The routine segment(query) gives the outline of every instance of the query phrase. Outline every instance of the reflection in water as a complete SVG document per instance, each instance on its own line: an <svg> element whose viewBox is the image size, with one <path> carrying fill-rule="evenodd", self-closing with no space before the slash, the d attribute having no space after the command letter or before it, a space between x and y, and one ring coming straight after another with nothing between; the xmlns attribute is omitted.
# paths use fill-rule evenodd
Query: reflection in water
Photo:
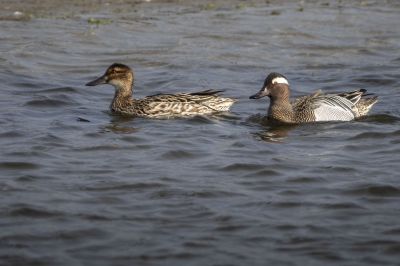
<svg viewBox="0 0 400 266"><path fill-rule="evenodd" d="M260 124L263 128L263 130L259 131L252 134L257 138L255 139L260 139L267 142L281 143L288 135L290 131L297 127L297 125L291 124L286 124L278 123L270 120L269 121L267 116L263 116L259 114L250 117L248 120L255 123Z"/></svg>
<svg viewBox="0 0 400 266"><path fill-rule="evenodd" d="M135 133L139 131L139 128L132 127L133 122L135 118L135 117L126 116L114 115L113 115L111 120L109 124L104 126L101 130L103 132L112 132L118 134L130 134Z"/></svg>
<svg viewBox="0 0 400 266"><path fill-rule="evenodd" d="M254 137L255 136L260 139L267 142L275 142L281 143L288 135L290 131L296 127L298 126L296 125L273 125L268 128L259 132L254 133Z"/></svg>
<svg viewBox="0 0 400 266"><path fill-rule="evenodd" d="M356 119L358 120L356 121L372 122L386 124L394 124L400 121L400 117L394 116L395 115L381 114L373 114L375 115L370 115Z"/></svg>
<svg viewBox="0 0 400 266"><path fill-rule="evenodd" d="M290 131L299 126L295 124L283 124L268 120L267 116L257 114L248 118L249 122L258 124L262 126L263 130L253 133L253 136L258 140L262 140L268 142L281 143L285 140L288 135ZM391 115L383 114L377 114L373 115L370 115L356 119L356 121L363 122L373 122L381 124L396 124L400 119L399 117ZM314 123L307 124L308 126L315 125L321 126L322 125L325 127L333 126L337 123L342 123L340 122L316 122Z"/></svg>
<svg viewBox="0 0 400 266"><path fill-rule="evenodd" d="M157 118L153 119L143 118L148 122L162 123L166 121L172 123L180 121L184 121L184 123L188 123L193 125L200 124L217 124L221 122L228 121L239 121L240 118L228 112L222 112L217 114L205 115L200 115L184 117L180 116L169 118ZM110 123L102 128L102 132L107 132L111 131L118 134L127 134L139 132L140 128L132 127L132 125L138 123L134 123L134 119L143 119L139 117L123 116L109 112L112 117Z"/></svg>
<svg viewBox="0 0 400 266"><path fill-rule="evenodd" d="M109 125L108 125L103 128L104 132L108 132L109 131L119 134L129 134L134 133L139 131L139 129L137 128L125 126L121 126L117 124L111 124Z"/></svg>

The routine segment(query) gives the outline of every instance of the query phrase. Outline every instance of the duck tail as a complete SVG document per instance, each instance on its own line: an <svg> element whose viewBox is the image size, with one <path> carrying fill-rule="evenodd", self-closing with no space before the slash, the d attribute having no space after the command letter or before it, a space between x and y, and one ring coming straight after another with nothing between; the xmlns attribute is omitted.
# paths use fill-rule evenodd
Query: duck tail
<svg viewBox="0 0 400 266"><path fill-rule="evenodd" d="M372 97L366 98L362 98L361 101L362 101L366 104L367 104L371 106L377 102L378 100L378 96L374 96Z"/></svg>
<svg viewBox="0 0 400 266"><path fill-rule="evenodd" d="M378 101L378 97L377 95L376 97L374 93L367 93L367 90L363 89L361 89L360 92L362 92L361 99L361 101L365 103L366 104L370 105L372 108L372 105L376 103ZM374 96L372 97L366 97L368 96Z"/></svg>
<svg viewBox="0 0 400 266"><path fill-rule="evenodd" d="M375 94L369 93L368 94L366 89L360 89L354 91L341 93L337 95L343 97L349 100L355 104L356 104L362 99L368 99L363 97L367 96L371 96ZM376 97L372 97L375 99L376 101Z"/></svg>
<svg viewBox="0 0 400 266"><path fill-rule="evenodd" d="M368 113L372 107L378 100L378 96L374 96L372 97L364 97L360 99L356 106L358 110L359 114L359 116L363 116L368 114ZM370 95L374 95L372 94L367 94ZM364 94L363 96L365 96Z"/></svg>

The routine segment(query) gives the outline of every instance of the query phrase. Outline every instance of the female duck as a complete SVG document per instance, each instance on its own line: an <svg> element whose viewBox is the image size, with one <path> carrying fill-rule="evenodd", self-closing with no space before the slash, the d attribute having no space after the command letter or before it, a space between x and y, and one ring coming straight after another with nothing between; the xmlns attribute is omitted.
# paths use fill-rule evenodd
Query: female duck
<svg viewBox="0 0 400 266"><path fill-rule="evenodd" d="M278 73L270 73L267 77L261 90L256 94L250 97L250 99L258 99L268 95L270 99L270 105L268 111L268 117L273 120L288 123L299 123L319 121L349 121L367 114L372 106L377 102L377 97L365 98L367 96L365 88L357 91L348 92L336 94L322 94L320 91L308 96L304 96L296 99L292 102L289 101L290 93L289 84L285 76Z"/></svg>
<svg viewBox="0 0 400 266"><path fill-rule="evenodd" d="M134 79L133 71L126 65L115 63L108 68L104 75L86 84L86 86L95 86L101 84L109 84L115 86L115 94L110 107L112 111L120 114L138 116L153 118L165 118L177 116L189 116L216 113L217 112L228 111L231 106L236 100L229 98L222 98L217 95L220 91L208 90L192 93L166 94L159 94L146 97L142 99L133 99L132 94Z"/></svg>

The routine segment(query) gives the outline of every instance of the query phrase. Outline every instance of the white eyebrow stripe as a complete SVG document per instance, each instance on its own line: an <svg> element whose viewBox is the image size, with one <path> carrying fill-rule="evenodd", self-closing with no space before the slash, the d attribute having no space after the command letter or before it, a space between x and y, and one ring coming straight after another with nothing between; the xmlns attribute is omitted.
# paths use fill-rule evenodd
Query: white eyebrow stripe
<svg viewBox="0 0 400 266"><path fill-rule="evenodd" d="M272 80L272 84L278 83L282 84L281 83L289 85L288 81L284 78L282 77L277 77Z"/></svg>

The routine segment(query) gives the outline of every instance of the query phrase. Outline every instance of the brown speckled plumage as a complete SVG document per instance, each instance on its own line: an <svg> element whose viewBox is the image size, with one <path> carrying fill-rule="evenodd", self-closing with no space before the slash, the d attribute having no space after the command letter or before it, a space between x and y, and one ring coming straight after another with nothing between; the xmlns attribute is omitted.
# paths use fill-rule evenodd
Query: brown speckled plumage
<svg viewBox="0 0 400 266"><path fill-rule="evenodd" d="M377 101L377 96L367 98L366 90L362 89L350 92L346 92L337 94L323 94L319 91L311 95L300 97L291 102L290 99L290 90L288 81L284 76L278 73L271 73L266 79L262 88L258 93L249 98L256 99L269 95L270 101L270 105L268 111L268 117L273 120L288 123L301 123L319 121L348 121L366 115L370 109Z"/></svg>
<svg viewBox="0 0 400 266"><path fill-rule="evenodd" d="M115 86L115 94L110 107L112 111L120 114L156 118L164 118L180 116L189 116L214 113L218 112L227 111L236 100L229 98L224 98L217 95L222 91L208 90L192 93L164 94L158 94L146 97L142 99L134 99L132 93L134 81L134 75L132 70L126 65L116 63L110 66L104 75L85 85L90 86L107 83Z"/></svg>

